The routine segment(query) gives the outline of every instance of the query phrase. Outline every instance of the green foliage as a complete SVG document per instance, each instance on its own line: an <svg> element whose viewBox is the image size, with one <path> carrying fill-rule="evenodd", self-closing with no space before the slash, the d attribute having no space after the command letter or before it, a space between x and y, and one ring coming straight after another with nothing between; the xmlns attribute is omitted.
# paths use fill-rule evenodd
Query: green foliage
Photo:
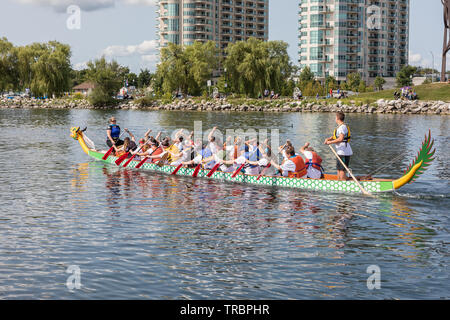
<svg viewBox="0 0 450 320"><path fill-rule="evenodd" d="M383 77L379 76L377 76L374 81L374 85L377 90L379 91L383 90L383 86L386 82L386 81Z"/></svg>
<svg viewBox="0 0 450 320"><path fill-rule="evenodd" d="M143 96L145 97L140 98L135 101L139 106L144 106L142 107L154 105L157 101L157 98L152 95L148 94L150 95Z"/></svg>
<svg viewBox="0 0 450 320"><path fill-rule="evenodd" d="M72 98L75 100L82 100L84 99L84 95L82 93L78 92L77 92L76 93L72 95Z"/></svg>
<svg viewBox="0 0 450 320"><path fill-rule="evenodd" d="M92 92L89 96L88 99L91 104L96 107L107 106L111 106L117 104L117 100L115 99L110 95L103 91L97 87Z"/></svg>
<svg viewBox="0 0 450 320"><path fill-rule="evenodd" d="M154 77L148 69L141 69L137 80L137 87L140 88L145 88L149 86L151 82L153 77Z"/></svg>
<svg viewBox="0 0 450 320"><path fill-rule="evenodd" d="M326 81L325 79L326 88L334 90L338 89L338 84L336 78L332 76L327 76Z"/></svg>
<svg viewBox="0 0 450 320"><path fill-rule="evenodd" d="M205 43L197 42L190 46L185 47L171 43L166 47L162 48L160 55L161 62L158 66L155 76L159 82L160 88L162 92L171 94L175 91L180 90L185 94L198 95L205 89L207 80L211 79L213 70L218 67L218 50L214 42L210 41Z"/></svg>
<svg viewBox="0 0 450 320"><path fill-rule="evenodd" d="M115 99L113 98L118 92L121 87L124 76L128 74L130 70L119 65L116 61L108 62L103 56L102 58L88 62L87 78L96 84L96 86L92 93L89 97L89 101L95 106L103 106L110 105L115 103Z"/></svg>
<svg viewBox="0 0 450 320"><path fill-rule="evenodd" d="M416 73L417 69L416 67L411 66L407 65L409 66L405 66L397 73L396 78L397 85L398 87L411 86L412 84L412 76Z"/></svg>
<svg viewBox="0 0 450 320"><path fill-rule="evenodd" d="M346 84L347 86L347 90L358 92L360 88L362 88L366 86L360 87L361 85L361 75L358 73L349 73L347 76Z"/></svg>
<svg viewBox="0 0 450 320"><path fill-rule="evenodd" d="M229 45L226 50L226 58L224 62L224 67L227 71L227 78L230 79L229 85L232 92L253 97L257 97L266 89L280 93L282 89L291 75L293 70L287 51L287 43L280 41L274 41L264 42L253 37L246 41L240 41Z"/></svg>
<svg viewBox="0 0 450 320"><path fill-rule="evenodd" d="M55 41L51 41L47 43L34 43L30 45L21 47L15 47L5 38L0 38L0 90L10 89L17 91L22 91L29 87L36 96L51 95L59 96L70 89L71 82L72 71L70 63L71 51L69 46Z"/></svg>
<svg viewBox="0 0 450 320"><path fill-rule="evenodd" d="M130 72L126 77L126 78L128 81L128 85L131 86L137 87L138 85L138 76L134 73Z"/></svg>

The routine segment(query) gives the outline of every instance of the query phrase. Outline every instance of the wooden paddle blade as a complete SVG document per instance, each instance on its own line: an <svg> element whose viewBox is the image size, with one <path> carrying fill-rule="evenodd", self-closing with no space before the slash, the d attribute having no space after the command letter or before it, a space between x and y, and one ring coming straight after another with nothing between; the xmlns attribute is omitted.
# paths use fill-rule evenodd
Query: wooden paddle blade
<svg viewBox="0 0 450 320"><path fill-rule="evenodd" d="M218 163L210 170L210 171L207 175L207 177L211 177L217 170L220 166L222 164Z"/></svg>
<svg viewBox="0 0 450 320"><path fill-rule="evenodd" d="M145 158L141 160L135 168L138 169L146 162L148 158L146 156Z"/></svg>
<svg viewBox="0 0 450 320"><path fill-rule="evenodd" d="M124 168L128 166L129 163L133 160L136 155L137 154L133 154L131 158L130 156L130 159L126 161L124 165L123 166Z"/></svg>
<svg viewBox="0 0 450 320"><path fill-rule="evenodd" d="M114 148L115 147L111 147L105 154L102 158L102 160L107 160L107 159L112 152Z"/></svg>
<svg viewBox="0 0 450 320"><path fill-rule="evenodd" d="M171 174L172 175L176 175L177 173L183 165L184 164L179 164L176 168Z"/></svg>
<svg viewBox="0 0 450 320"><path fill-rule="evenodd" d="M271 165L271 163L268 163L268 164L257 178L258 181L264 174Z"/></svg>
<svg viewBox="0 0 450 320"><path fill-rule="evenodd" d="M158 166L161 167L165 164L164 163L168 158L169 154L167 153L163 155L157 163Z"/></svg>
<svg viewBox="0 0 450 320"><path fill-rule="evenodd" d="M126 153L120 157L115 161L116 165L118 165L119 166L127 157L129 153L128 152Z"/></svg>
<svg viewBox="0 0 450 320"><path fill-rule="evenodd" d="M201 167L201 164L198 164L194 171L193 175L191 176L193 177L197 177Z"/></svg>
<svg viewBox="0 0 450 320"><path fill-rule="evenodd" d="M243 164L235 171L231 177L231 178L235 178L238 173L242 170L245 165L245 163Z"/></svg>

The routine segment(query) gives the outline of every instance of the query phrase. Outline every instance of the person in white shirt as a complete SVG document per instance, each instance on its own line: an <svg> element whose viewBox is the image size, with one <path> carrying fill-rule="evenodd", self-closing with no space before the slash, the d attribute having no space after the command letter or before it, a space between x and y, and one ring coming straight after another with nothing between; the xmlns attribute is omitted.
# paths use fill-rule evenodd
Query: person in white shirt
<svg viewBox="0 0 450 320"><path fill-rule="evenodd" d="M333 135L325 140L324 144L328 145L335 144L336 150L337 153L346 166L349 167L350 159L353 153L350 143L351 135L349 127L344 123L345 118L345 114L342 112L337 112L335 120L338 126L335 130ZM347 180L346 169L337 158L337 172L338 180Z"/></svg>
<svg viewBox="0 0 450 320"><path fill-rule="evenodd" d="M282 165L278 165L273 159L271 162L272 165L281 172L283 177L298 178L307 178L307 172L306 167L304 161L301 156L297 155L296 154L293 146L288 146L286 149L286 154L288 159L283 161Z"/></svg>
<svg viewBox="0 0 450 320"><path fill-rule="evenodd" d="M299 150L303 154L307 161L306 160L305 164L307 167L307 177L313 179L321 179L323 175L323 169L321 165L322 161L322 159L315 151L311 146L310 148L310 144L308 142Z"/></svg>

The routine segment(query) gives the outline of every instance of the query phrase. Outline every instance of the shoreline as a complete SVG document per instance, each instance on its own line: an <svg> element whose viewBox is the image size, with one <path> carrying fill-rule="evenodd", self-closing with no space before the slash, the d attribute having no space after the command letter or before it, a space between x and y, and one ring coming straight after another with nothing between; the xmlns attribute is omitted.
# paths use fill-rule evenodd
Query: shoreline
<svg viewBox="0 0 450 320"><path fill-rule="evenodd" d="M248 103L236 105L224 99L195 101L192 99L174 101L169 104L156 101L149 105L140 105L138 100L132 100L121 103L115 106L97 107L90 105L88 101L84 100L49 99L45 101L28 99L23 99L15 101L5 100L0 100L0 109L81 109L114 110L120 109L129 110L148 110L155 111L159 110L178 111L223 111L246 112L272 112L276 113L285 112L319 112L330 113L340 111L347 113L365 113L372 114L376 113L387 114L423 114L450 115L450 102L438 101L425 101L387 100L381 99L373 103L369 103L362 104L352 103L346 104L341 101L337 101L337 103L326 103L326 101L318 101L314 102L302 100L301 101L289 100L272 100L268 104L264 105L257 101L259 105L255 104L253 100L248 100Z"/></svg>

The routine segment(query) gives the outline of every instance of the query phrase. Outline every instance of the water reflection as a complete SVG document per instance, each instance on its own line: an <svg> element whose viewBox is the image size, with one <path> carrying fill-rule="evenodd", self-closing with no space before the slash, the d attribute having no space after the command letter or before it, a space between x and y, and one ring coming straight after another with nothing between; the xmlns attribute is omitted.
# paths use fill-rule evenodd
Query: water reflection
<svg viewBox="0 0 450 320"><path fill-rule="evenodd" d="M333 114L191 113L152 112L82 110L33 112L17 110L0 110L0 121L3 137L0 141L0 150L9 158L0 165L0 181L5 188L0 189L4 215L0 222L0 293L1 297L62 298L222 298L226 299L349 298L374 298L365 285L367 265L379 264L383 271L383 288L375 298L418 298L448 297L449 231L448 209L450 202L448 179L448 119L444 117L419 117L376 115L349 115L349 122L355 135L354 148L357 155L353 163L355 172L366 172L402 153L405 157L383 170L383 176L396 177L415 154L426 131L431 127L437 150L435 162L425 174L396 194L380 195L373 199L355 195L312 192L170 176L92 162L66 133L71 125L88 126L88 136L98 145L103 145L106 118L114 114L122 126L130 128L137 136L150 127L155 131L164 129L168 132L178 127L190 128L195 120L203 120L205 129L217 125L221 128L254 127L280 128L283 139L290 138L297 147L306 140L315 144L334 127ZM66 279L65 266L78 263L83 271L84 290L69 294L62 284ZM320 146L325 163L332 170L335 165L334 156ZM22 157L10 158L17 149L23 151ZM16 149L11 151L11 140L16 142Z"/></svg>

